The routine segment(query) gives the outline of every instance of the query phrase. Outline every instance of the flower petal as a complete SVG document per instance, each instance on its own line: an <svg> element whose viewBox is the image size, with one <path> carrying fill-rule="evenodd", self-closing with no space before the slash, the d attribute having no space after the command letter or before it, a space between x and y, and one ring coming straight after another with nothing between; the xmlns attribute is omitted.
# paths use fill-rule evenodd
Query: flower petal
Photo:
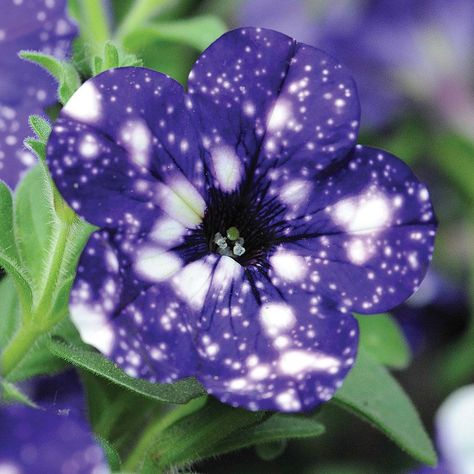
<svg viewBox="0 0 474 474"><path fill-rule="evenodd" d="M129 375L147 379L153 382L170 382L193 374L195 356L191 331L186 318L189 310L182 300L178 299L169 281L179 269L181 260L178 255L161 249L154 252L150 244L141 245L142 238L132 235L99 231L93 234L80 260L76 280L71 294L70 309L71 317L85 342L93 345L124 369Z"/></svg>
<svg viewBox="0 0 474 474"><path fill-rule="evenodd" d="M198 378L210 393L226 403L254 410L303 411L308 410L329 399L340 385L353 364L357 348L358 335L357 324L352 316L343 314L327 305L325 301L299 283L290 283L285 286L277 286L265 276L250 270L245 270L230 257L221 257L215 268L203 302L197 313L198 318L194 324L198 329L196 343L200 358Z"/></svg>
<svg viewBox="0 0 474 474"><path fill-rule="evenodd" d="M120 228L140 225L159 214L157 207L186 226L194 227L201 221L205 206L201 193L204 187L203 170L196 133L190 119L184 92L179 84L163 74L143 68L121 68L108 71L87 81L73 96L60 113L48 144L48 163L55 182L66 201L82 216L93 224L114 228Z"/></svg>
<svg viewBox="0 0 474 474"><path fill-rule="evenodd" d="M304 256L308 267L307 271L313 275L319 292L329 298L340 303L340 308L365 313L374 313L388 310L401 303L417 289L423 279L432 256L436 222L427 189L401 160L386 152L368 147L357 146L346 161L327 175L316 176L305 181L311 188L307 199L301 199L286 218L295 223L292 232L281 240L283 250Z"/></svg>
<svg viewBox="0 0 474 474"><path fill-rule="evenodd" d="M297 167L305 164L313 169L322 169L332 162L341 160L355 144L360 110L355 86L348 72L334 59L322 51L297 42L281 33L257 28L241 28L223 35L204 52L195 64L189 76L189 92L203 136L202 141L208 152L210 164L217 184L225 191L233 191L246 175L251 180L253 175L265 175L267 171L291 159Z"/></svg>
<svg viewBox="0 0 474 474"><path fill-rule="evenodd" d="M58 472L74 472L80 474L95 472L106 474L109 470L103 451L95 439L84 413L85 404L77 376L73 377L70 373L45 379L35 380L33 384L34 399L42 409L34 409L21 405L1 405L0 413L0 473Z"/></svg>
<svg viewBox="0 0 474 474"><path fill-rule="evenodd" d="M62 60L68 53L72 40L77 33L77 27L66 17L66 0L58 0L54 2L46 0L24 0L20 2L10 0L2 4L2 13L0 17L0 108L0 178L14 188L24 170L36 162L34 156L23 147L23 140L32 134L28 124L29 114L42 114L45 108L57 101L56 85L54 79L40 68L19 58L18 53L22 50L34 50L53 55Z"/></svg>

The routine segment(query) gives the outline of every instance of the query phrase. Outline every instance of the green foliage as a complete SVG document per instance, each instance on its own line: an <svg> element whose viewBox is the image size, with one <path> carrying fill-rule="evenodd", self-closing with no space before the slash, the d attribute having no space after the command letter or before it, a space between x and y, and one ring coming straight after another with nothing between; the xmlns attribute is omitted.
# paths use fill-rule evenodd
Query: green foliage
<svg viewBox="0 0 474 474"><path fill-rule="evenodd" d="M324 426L318 421L312 417L280 414L275 414L260 424L239 430L214 445L210 447L209 451L203 453L203 457L207 457L219 455L238 450L252 446L257 446L272 443L279 443L286 440L295 439L313 438L324 434L325 430Z"/></svg>
<svg viewBox="0 0 474 474"><path fill-rule="evenodd" d="M125 40L126 47L136 51L150 43L157 40L163 40L171 42L180 43L194 48L198 51L202 51L210 45L214 41L227 31L227 27L218 17L210 15L204 15L190 18L165 22L156 22L149 24L129 35Z"/></svg>
<svg viewBox="0 0 474 474"><path fill-rule="evenodd" d="M105 439L100 437L101 436L96 436L96 440L101 446L103 450L107 460L109 468L113 472L117 472L121 471L121 461L120 456L116 449L114 448L112 444Z"/></svg>
<svg viewBox="0 0 474 474"><path fill-rule="evenodd" d="M92 61L91 68L93 76L100 74L100 73L113 68L122 67L131 67L142 66L143 62L135 56L131 54L125 54L120 50L111 42L107 42L104 47L104 50L102 56L95 56Z"/></svg>
<svg viewBox="0 0 474 474"><path fill-rule="evenodd" d="M46 334L53 329L61 333L61 324L66 317L69 292L79 256L90 234L95 228L79 219L60 197L49 175L44 163L45 146L51 129L49 123L39 116L31 116L30 124L37 137L29 142L39 147L34 149L39 155L40 163L29 171L17 187L14 198L6 185L0 182L0 262L10 276L2 290L7 293L10 304L16 304L11 288L13 281L21 312L5 306L1 327L7 329L2 338L2 351L0 359L0 372L9 380L20 380L41 373L54 373L65 366L46 349ZM71 335L70 329L64 334Z"/></svg>
<svg viewBox="0 0 474 474"><path fill-rule="evenodd" d="M16 330L19 324L20 312L18 297L12 277L6 275L0 282L0 350L5 346Z"/></svg>
<svg viewBox="0 0 474 474"><path fill-rule="evenodd" d="M360 351L355 365L340 390L336 392L333 402L354 413L369 422L384 433L409 454L422 463L434 466L437 460L433 445L412 403L401 387L385 368L374 361L364 351Z"/></svg>
<svg viewBox="0 0 474 474"><path fill-rule="evenodd" d="M203 458L208 455L210 447L239 430L255 425L265 420L269 415L264 412L252 412L227 406L211 398L201 409L187 416L183 417L160 433L155 442L146 455L146 461L142 472L147 473L163 472L165 468L185 465Z"/></svg>
<svg viewBox="0 0 474 474"><path fill-rule="evenodd" d="M33 285L36 290L40 290L45 281L44 272L49 256L54 248L56 241L57 217L54 211L54 201L52 189L47 183L49 179L43 166L37 166L28 172L17 188L14 201L15 225L15 231L22 262L29 270Z"/></svg>
<svg viewBox="0 0 474 474"><path fill-rule="evenodd" d="M13 200L11 193L7 185L0 181L0 264L7 272L11 277L14 282L19 295L21 304L25 308L30 307L32 300L32 283L27 269L21 262L18 250L14 231Z"/></svg>
<svg viewBox="0 0 474 474"><path fill-rule="evenodd" d="M29 118L29 124L33 132L36 134L37 138L41 143L46 144L52 129L51 130L51 125L44 117L37 115L31 115Z"/></svg>
<svg viewBox="0 0 474 474"><path fill-rule="evenodd" d="M58 81L58 97L61 103L65 104L79 87L81 84L80 76L74 66L70 63L66 61L61 61L50 55L49 55L35 51L20 51L19 56L23 59L38 65L51 74Z"/></svg>
<svg viewBox="0 0 474 474"><path fill-rule="evenodd" d="M404 368L408 366L411 358L410 349L399 326L389 314L382 314L378 315L362 315L357 317L360 330L360 346L378 362L384 365L399 369Z"/></svg>
<svg viewBox="0 0 474 474"><path fill-rule="evenodd" d="M201 385L193 379L186 379L173 384L153 384L140 379L136 379L129 376L110 361L84 344L80 345L74 345L58 338L53 338L48 344L50 351L55 355L63 359L77 367L91 372L125 388L149 398L159 401L170 403L180 404L185 403L192 399L203 395L205 392Z"/></svg>
<svg viewBox="0 0 474 474"><path fill-rule="evenodd" d="M434 140L430 142L431 148L431 155L435 160L437 165L442 171L456 186L461 193L470 203L474 203L474 188L472 178L474 175L474 143L470 140L462 136L452 133L444 133L436 136Z"/></svg>
<svg viewBox="0 0 474 474"><path fill-rule="evenodd" d="M0 380L0 402L5 403L19 403L33 408L37 408L37 405L25 394L17 387L13 384L5 380Z"/></svg>
<svg viewBox="0 0 474 474"><path fill-rule="evenodd" d="M282 439L282 440L258 444L255 446L255 450L258 457L264 461L271 461L276 459L282 455L285 451L287 446L287 439Z"/></svg>

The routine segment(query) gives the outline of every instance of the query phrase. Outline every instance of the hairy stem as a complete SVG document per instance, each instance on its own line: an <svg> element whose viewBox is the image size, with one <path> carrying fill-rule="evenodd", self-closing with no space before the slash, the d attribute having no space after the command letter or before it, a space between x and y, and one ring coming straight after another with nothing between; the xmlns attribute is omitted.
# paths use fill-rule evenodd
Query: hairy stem
<svg viewBox="0 0 474 474"><path fill-rule="evenodd" d="M20 328L6 347L0 359L0 374L4 377L8 376L24 358L34 344L38 337L49 331L58 322L58 318L51 318L50 315L51 310L54 306L54 294L57 287L60 276L61 266L72 225L70 222L61 222L52 254L44 273L47 277L45 285L38 300L38 303L34 305L30 313L22 315L22 324Z"/></svg>
<svg viewBox="0 0 474 474"><path fill-rule="evenodd" d="M21 326L19 330L7 345L0 360L0 374L5 378L20 363L33 345L39 335L38 329L33 324L26 324Z"/></svg>
<svg viewBox="0 0 474 474"><path fill-rule="evenodd" d="M190 401L187 404L178 406L158 419L153 421L144 431L127 460L124 464L123 467L126 472L136 472L139 470L140 464L145 458L146 453L153 445L159 437L162 432L182 417L186 416L202 406L205 401L205 397L200 397Z"/></svg>

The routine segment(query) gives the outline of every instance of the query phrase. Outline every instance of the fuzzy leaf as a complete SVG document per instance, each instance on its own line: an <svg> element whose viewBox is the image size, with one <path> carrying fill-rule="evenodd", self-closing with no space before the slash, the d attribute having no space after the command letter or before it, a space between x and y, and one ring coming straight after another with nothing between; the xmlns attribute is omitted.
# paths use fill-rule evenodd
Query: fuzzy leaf
<svg viewBox="0 0 474 474"><path fill-rule="evenodd" d="M411 357L410 349L402 332L398 325L389 314L382 314L378 315L363 315L357 317L359 323L360 333L360 346L378 362L389 367L400 369L407 367L409 365Z"/></svg>
<svg viewBox="0 0 474 474"><path fill-rule="evenodd" d="M38 115L31 115L29 118L29 122L30 126L40 142L46 144L48 139L51 132L51 126L49 122L44 118Z"/></svg>
<svg viewBox="0 0 474 474"><path fill-rule="evenodd" d="M18 298L12 278L8 275L1 280L0 281L0 349L6 346L7 342L10 340L18 326L19 322L19 305Z"/></svg>
<svg viewBox="0 0 474 474"><path fill-rule="evenodd" d="M361 349L356 363L340 390L336 392L333 402L347 410L354 413L369 422L389 437L402 449L422 463L434 466L437 461L436 452L415 408L410 400L398 383L385 368L374 361Z"/></svg>
<svg viewBox="0 0 474 474"><path fill-rule="evenodd" d="M81 83L80 77L77 71L73 65L65 61L61 61L52 56L35 51L20 51L19 56L23 59L38 65L51 74L58 81L58 96L62 104L65 104L76 90L80 87Z"/></svg>
<svg viewBox="0 0 474 474"><path fill-rule="evenodd" d="M115 45L110 42L106 42L104 49L104 64L103 66L105 70L118 67L120 64L119 53Z"/></svg>
<svg viewBox="0 0 474 474"><path fill-rule="evenodd" d="M109 466L111 472L119 472L121 469L121 461L120 456L116 449L114 448L112 444L105 439L101 437L96 435L96 440L101 446L103 450Z"/></svg>
<svg viewBox="0 0 474 474"><path fill-rule="evenodd" d="M45 170L42 166L37 166L28 172L20 183L15 194L15 228L22 264L29 269L36 291L45 283L45 269L54 246L58 222L54 210L54 197Z"/></svg>
<svg viewBox="0 0 474 474"><path fill-rule="evenodd" d="M132 378L106 358L86 345L72 345L59 338L52 338L48 344L49 350L55 355L80 368L91 372L105 378L110 381L148 398L168 403L183 404L194 398L204 395L205 392L201 385L194 379L186 379L173 384L153 384L140 379Z"/></svg>
<svg viewBox="0 0 474 474"><path fill-rule="evenodd" d="M63 75L63 71L62 62L54 57L46 54L35 51L20 51L19 56L23 59L38 65L47 71L59 82L62 80Z"/></svg>
<svg viewBox="0 0 474 474"><path fill-rule="evenodd" d="M21 262L19 256L14 234L13 203L13 199L10 190L6 184L0 181L0 264L13 279L23 306L27 307L31 304L32 298L31 280L28 272Z"/></svg>
<svg viewBox="0 0 474 474"><path fill-rule="evenodd" d="M162 432L154 445L148 453L143 472L151 473L170 466L179 466L194 462L209 455L209 446L213 446L232 434L263 422L269 415L265 412L253 412L228 406L210 398L204 407L180 419Z"/></svg>
<svg viewBox="0 0 474 474"><path fill-rule="evenodd" d="M201 454L204 457L208 457L220 455L252 446L284 441L291 439L313 438L322 435L325 431L324 426L313 418L309 418L302 416L279 414L275 414L264 422L255 426L237 431L209 448Z"/></svg>
<svg viewBox="0 0 474 474"><path fill-rule="evenodd" d="M1 394L0 401L8 403L20 403L29 406L33 408L37 408L37 405L26 395L17 387L13 384L5 380L0 380L0 388Z"/></svg>
<svg viewBox="0 0 474 474"><path fill-rule="evenodd" d="M45 143L33 138L25 138L24 143L25 147L35 154L41 161L44 161L44 157L46 153L46 147Z"/></svg>
<svg viewBox="0 0 474 474"><path fill-rule="evenodd" d="M8 374L7 379L12 382L18 382L38 375L53 374L58 373L66 367L65 361L54 356L49 349L48 344L50 337L47 333L39 337L20 363ZM70 340L75 340L80 341L80 336L72 323L68 318L56 325L50 332L61 337L66 337Z"/></svg>

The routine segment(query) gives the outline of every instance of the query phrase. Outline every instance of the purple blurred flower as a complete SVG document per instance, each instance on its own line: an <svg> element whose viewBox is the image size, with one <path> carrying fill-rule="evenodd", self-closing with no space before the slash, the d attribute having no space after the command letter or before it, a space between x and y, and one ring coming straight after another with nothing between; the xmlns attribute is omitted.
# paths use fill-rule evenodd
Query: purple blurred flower
<svg viewBox="0 0 474 474"><path fill-rule="evenodd" d="M12 187L16 185L22 173L35 162L34 156L23 147L23 140L31 134L28 124L28 116L32 114L41 114L46 107L56 102L57 86L53 78L37 66L20 59L17 54L22 50L36 50L63 59L68 52L73 38L76 34L76 26L65 16L66 0L4 0L1 5L0 26L0 178Z"/></svg>
<svg viewBox="0 0 474 474"><path fill-rule="evenodd" d="M470 474L474 473L474 385L470 385L461 388L452 393L443 403L436 414L436 420L437 444L440 454L440 464L435 468L424 467L412 472L415 474Z"/></svg>
<svg viewBox="0 0 474 474"><path fill-rule="evenodd" d="M109 472L103 452L95 440L85 417L84 401L79 382L73 372L58 376L36 380L32 388L32 397L40 408L35 409L21 405L8 405L0 406L0 472L8 474L52 474L56 473L95 474L105 474Z"/></svg>
<svg viewBox="0 0 474 474"><path fill-rule="evenodd" d="M413 351L418 352L433 344L439 346L441 341L450 341L462 331L467 321L468 309L468 297L466 292L435 270L431 268L416 293L403 304L395 308L391 312L402 328Z"/></svg>
<svg viewBox="0 0 474 474"><path fill-rule="evenodd" d="M358 343L357 323L349 312L376 313L400 304L422 282L432 251L436 223L427 191L405 164L387 152L356 145L360 105L352 78L340 64L325 53L273 31L248 28L233 31L221 37L204 52L189 75L188 94L173 79L142 67L111 70L86 82L64 107L48 141L48 163L54 179L67 202L83 217L104 229L94 233L81 258L71 300L71 314L85 341L95 345L131 375L153 381L168 382L195 375L210 392L224 402L253 409L307 410L330 398L353 365Z"/></svg>
<svg viewBox="0 0 474 474"><path fill-rule="evenodd" d="M265 27L276 28L323 49L339 58L349 69L357 82L363 111L362 126L374 126L383 125L401 111L408 97L427 101L452 123L470 136L474 136L474 63L474 2L470 0L403 0L396 2L392 0L323 0L316 3L303 0L246 0L237 17L237 23L244 25L260 24Z"/></svg>

